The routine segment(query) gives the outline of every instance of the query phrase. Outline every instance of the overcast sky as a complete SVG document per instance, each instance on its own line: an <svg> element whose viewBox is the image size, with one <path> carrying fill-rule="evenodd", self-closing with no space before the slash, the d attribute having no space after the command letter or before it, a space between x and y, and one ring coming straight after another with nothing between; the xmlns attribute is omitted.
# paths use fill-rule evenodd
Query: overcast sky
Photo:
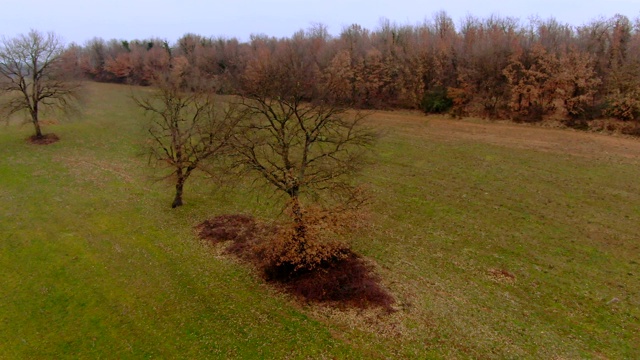
<svg viewBox="0 0 640 360"><path fill-rule="evenodd" d="M287 0L240 0L234 1L200 0L16 0L3 2L0 12L0 35L9 37L28 32L31 28L43 31L54 31L66 41L82 44L93 37L101 37L105 39L140 39L156 37L173 42L186 33L193 33L206 36L236 37L241 40L247 40L252 33L280 37L289 37L297 30L308 28L313 22L327 25L331 34L337 35L344 26L356 23L368 29L375 29L382 17L402 25L421 23L440 10L446 11L456 24L468 14L483 18L493 14L516 17L524 21L533 15L544 19L554 17L561 22L573 25L582 25L599 16L610 17L618 13L628 16L632 20L640 15L640 0L532 0L528 1L506 0L456 0L434 1L400 0L383 1L373 0L325 0L321 1Z"/></svg>

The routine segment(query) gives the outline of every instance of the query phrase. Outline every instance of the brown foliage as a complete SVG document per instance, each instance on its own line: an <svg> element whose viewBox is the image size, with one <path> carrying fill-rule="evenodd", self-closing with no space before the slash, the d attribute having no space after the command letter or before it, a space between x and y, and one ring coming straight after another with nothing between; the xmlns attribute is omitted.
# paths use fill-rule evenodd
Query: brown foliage
<svg viewBox="0 0 640 360"><path fill-rule="evenodd" d="M343 243L335 239L339 233L344 231L350 222L351 213L323 209L318 206L313 206L303 209L292 200L286 210L290 220L276 227L268 240L256 249L265 262L265 267L276 273L285 272L296 273L302 271L311 271L318 267L344 259L348 254L348 247Z"/></svg>
<svg viewBox="0 0 640 360"><path fill-rule="evenodd" d="M302 257L299 251L289 252L288 246L295 245L287 240L295 234L295 224L288 222L277 224L268 224L257 222L251 217L243 215L221 215L208 220L197 226L196 230L200 238L215 243L231 241L226 251L256 266L267 281L278 285L290 293L306 301L323 302L331 302L357 307L380 306L390 311L395 299L379 285L380 279L373 271L373 267L343 244L336 241L327 241L319 239L327 236L335 230L344 232L344 228L331 230L336 222L342 223L346 218L353 218L355 224L359 223L359 219L346 211L332 212L315 210L305 212L309 231L315 234L307 239L308 246ZM303 268L293 263L304 264Z"/></svg>
<svg viewBox="0 0 640 360"><path fill-rule="evenodd" d="M572 48L568 53L563 54L559 60L559 70L557 75L557 89L556 94L563 104L567 114L571 118L592 118L594 114L590 110L594 105L597 88L601 83L601 79L596 76L594 69L594 64L590 55L579 52Z"/></svg>
<svg viewBox="0 0 640 360"><path fill-rule="evenodd" d="M468 115L468 106L471 102L474 96L468 86L463 86L465 87L457 88L449 87L447 90L447 95L452 101L453 105L450 111L452 116L457 118L461 118Z"/></svg>
<svg viewBox="0 0 640 360"><path fill-rule="evenodd" d="M232 240L236 242L247 242L254 236L257 228L255 220L251 216L236 214L231 215L221 215L205 221L197 226L196 229L200 238L216 243Z"/></svg>
<svg viewBox="0 0 640 360"><path fill-rule="evenodd" d="M607 115L620 120L627 121L637 120L640 119L640 90L627 93L618 93L612 94L609 98L610 103L606 111Z"/></svg>
<svg viewBox="0 0 640 360"><path fill-rule="evenodd" d="M508 82L511 96L509 106L514 114L514 119L530 122L543 120L543 116L555 109L554 100L557 86L555 81L558 68L558 62L555 56L549 53L539 44L529 50L512 56L509 63L503 72Z"/></svg>
<svg viewBox="0 0 640 360"><path fill-rule="evenodd" d="M331 37L322 25L316 25L307 31L298 31L292 37L279 39L262 35L252 35L250 42L242 43L235 39L217 39L187 34L171 48L157 40L123 42L94 39L85 46L77 63L91 78L101 81L125 81L138 84L149 84L148 72L170 54L185 57L189 64L214 83L220 92L239 94L258 92L271 97L283 96L282 88L292 90L306 102L328 101L353 107L378 109L399 107L420 108L425 94L436 89L464 89L453 109L454 116L476 116L533 121L559 116L584 121L604 115L600 109L612 105L608 115L623 119L634 118L633 98L626 97L639 85L640 63L640 33L629 19L620 15L607 19L599 19L578 27L560 23L553 18L545 20L533 19L526 25L513 18L494 16L482 19L468 16L458 28L446 13L440 12L418 26L399 26L385 19L373 32L356 24L345 27L337 37Z"/></svg>
<svg viewBox="0 0 640 360"><path fill-rule="evenodd" d="M341 50L333 57L324 75L326 85L331 91L332 100L341 103L349 104L353 103L356 96L356 71L353 65L353 61L350 52L346 50Z"/></svg>

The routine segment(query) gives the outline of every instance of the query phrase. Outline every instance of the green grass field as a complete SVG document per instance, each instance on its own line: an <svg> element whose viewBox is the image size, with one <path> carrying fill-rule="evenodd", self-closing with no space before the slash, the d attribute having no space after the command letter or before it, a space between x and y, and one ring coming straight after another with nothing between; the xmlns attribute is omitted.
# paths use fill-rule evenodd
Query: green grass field
<svg viewBox="0 0 640 360"><path fill-rule="evenodd" d="M554 359L593 358L640 358L640 154L635 139L615 139L628 147L628 155L619 151L572 154L537 145L521 146L487 137L458 136L454 130L443 135L442 128L461 122L397 113L378 113L370 118L385 134L377 148L375 163L361 179L370 185L374 198L371 208L371 228L352 239L353 248L376 263L383 282L397 300L397 311L389 315L377 310L341 310L328 307L303 305L262 283L250 269L197 240L192 227L209 217L225 213L244 213L267 219L279 215L279 200L249 186L217 184L202 176L187 184L184 207L171 210L172 184L154 181L142 149L145 121L129 99L130 91L147 91L114 85L88 84L88 101L83 116L44 127L45 132L55 132L62 140L46 147L27 144L32 127L13 124L0 129L0 359L81 358L509 358ZM563 131L586 144L602 135ZM505 125L468 120L468 126L482 125L490 132ZM533 131L528 127L511 126L516 131ZM535 129L536 133L556 132L561 130Z"/></svg>

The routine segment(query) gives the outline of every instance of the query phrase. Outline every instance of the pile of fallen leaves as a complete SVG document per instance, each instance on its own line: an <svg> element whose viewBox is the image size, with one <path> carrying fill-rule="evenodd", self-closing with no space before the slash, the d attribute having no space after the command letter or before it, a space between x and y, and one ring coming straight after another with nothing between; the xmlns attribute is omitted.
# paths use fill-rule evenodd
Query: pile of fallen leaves
<svg viewBox="0 0 640 360"><path fill-rule="evenodd" d="M300 267L293 263L282 260L282 256L274 256L289 250L292 223L275 224L260 222L249 216L234 214L217 216L197 225L196 230L200 238L213 244L226 243L225 253L236 256L245 262L254 265L264 280L306 301L331 303L362 308L373 306L378 306L390 310L394 300L390 294L380 286L380 278L373 272L373 266L360 256L351 251L346 245L334 241L330 242L306 244L310 249L319 249L330 248L330 254L321 258L309 267Z"/></svg>

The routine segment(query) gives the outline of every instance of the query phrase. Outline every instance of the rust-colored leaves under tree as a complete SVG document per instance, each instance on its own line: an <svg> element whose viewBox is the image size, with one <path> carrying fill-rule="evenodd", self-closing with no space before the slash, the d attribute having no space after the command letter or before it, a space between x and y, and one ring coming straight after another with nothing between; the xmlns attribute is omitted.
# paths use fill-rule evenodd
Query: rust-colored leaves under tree
<svg viewBox="0 0 640 360"><path fill-rule="evenodd" d="M391 311L394 299L380 284L380 279L375 273L373 265L343 246L336 243L328 246L337 246L340 250L338 255L320 262L310 259L306 259L315 265L310 268L300 268L285 260L290 255L295 257L300 256L298 252L287 254L287 243L290 239L289 234L292 230L293 223L268 224L259 222L248 216L242 215L220 215L206 221L195 227L201 239L214 243L230 241L227 252L235 255L256 267L267 281L306 301L329 303L363 308L373 306L378 306ZM332 215L317 213L313 231L319 231L323 228L330 227L329 223L337 219L327 219Z"/></svg>

